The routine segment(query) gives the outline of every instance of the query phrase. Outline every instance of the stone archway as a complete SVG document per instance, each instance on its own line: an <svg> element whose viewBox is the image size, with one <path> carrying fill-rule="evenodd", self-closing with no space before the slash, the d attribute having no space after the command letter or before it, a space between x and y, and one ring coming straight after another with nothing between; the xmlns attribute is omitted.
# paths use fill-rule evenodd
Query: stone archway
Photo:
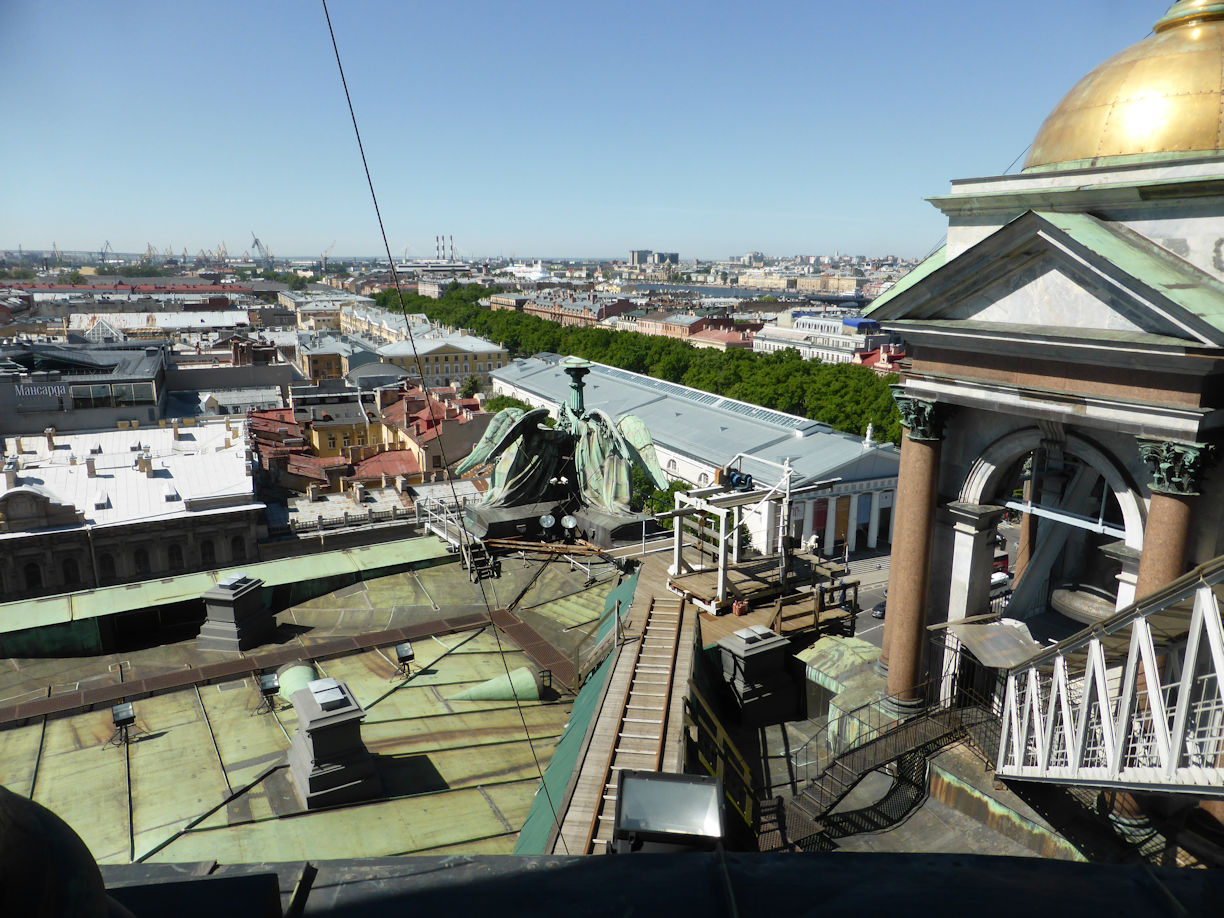
<svg viewBox="0 0 1224 918"><path fill-rule="evenodd" d="M1033 427L1015 431L1000 438L988 446L973 464L959 492L958 501L975 506L993 498L1004 474L1024 455L1041 446L1044 436L1040 429ZM1068 432L1063 449L1066 454L1079 458L1101 475L1117 500L1124 522L1126 546L1137 551L1142 550L1146 510L1138 491L1122 468L1101 448L1079 435Z"/></svg>
<svg viewBox="0 0 1224 918"><path fill-rule="evenodd" d="M989 600L994 527L1003 513L1002 507L993 503L1006 475L1022 457L1045 445L1048 435L1037 427L1029 427L1004 435L989 445L971 467L960 489L957 500L947 507L953 518L952 560L948 590L948 619L955 620L976 614L985 608ZM1099 476L1116 500L1122 520L1122 542L1136 559L1143 546L1146 510L1142 498L1122 466L1101 447L1080 435L1068 432L1060 442L1062 455L1076 459L1095 474L1086 479L1085 486L1093 486ZM1022 613L1030 602L1044 607L1045 597L1037 584L1045 574L1026 574L1030 579L1027 591L1017 591L1015 608ZM1129 602L1134 598L1134 570L1125 567L1112 598L1115 609ZM1044 560L1058 552L1053 543ZM1027 595L1034 592L1042 594L1035 598Z"/></svg>

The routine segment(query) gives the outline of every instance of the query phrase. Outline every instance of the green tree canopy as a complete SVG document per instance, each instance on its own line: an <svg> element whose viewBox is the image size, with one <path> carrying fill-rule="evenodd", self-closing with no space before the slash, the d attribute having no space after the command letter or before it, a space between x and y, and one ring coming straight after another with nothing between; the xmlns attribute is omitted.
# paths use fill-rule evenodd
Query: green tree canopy
<svg viewBox="0 0 1224 918"><path fill-rule="evenodd" d="M508 310L491 311L477 302L491 291L478 286L452 284L439 300L405 293L403 308L410 313L423 312L433 321L469 331L505 346L513 356L528 356L543 352L573 355L705 391L820 421L838 430L861 436L872 423L877 441L900 443L901 425L889 388L895 377L881 377L865 367L848 364L829 364L804 360L793 349L761 354L735 348L726 352L697 348L681 340L598 327L563 327L550 321ZM395 289L378 294L375 300L385 308L399 313L400 305Z"/></svg>

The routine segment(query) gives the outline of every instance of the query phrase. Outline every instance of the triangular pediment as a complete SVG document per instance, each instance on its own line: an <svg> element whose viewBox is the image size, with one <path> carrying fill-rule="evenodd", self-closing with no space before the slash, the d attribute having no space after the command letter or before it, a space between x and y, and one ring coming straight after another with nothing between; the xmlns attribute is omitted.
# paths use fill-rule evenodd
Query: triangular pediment
<svg viewBox="0 0 1224 918"><path fill-rule="evenodd" d="M1128 228L1084 214L1057 214L1028 211L956 257L927 267L918 279L879 299L868 312L875 320L917 328L925 325L1017 333L1027 330L1061 338L1193 346L1224 346L1224 284Z"/></svg>

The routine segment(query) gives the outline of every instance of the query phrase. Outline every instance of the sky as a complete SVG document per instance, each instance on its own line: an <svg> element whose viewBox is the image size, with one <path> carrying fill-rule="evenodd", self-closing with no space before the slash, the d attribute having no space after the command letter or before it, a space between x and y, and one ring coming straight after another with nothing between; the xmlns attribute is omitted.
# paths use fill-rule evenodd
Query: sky
<svg viewBox="0 0 1224 918"><path fill-rule="evenodd" d="M631 248L677 251L682 258L720 258L756 250L775 255L833 253L920 257L941 241L947 221L923 198L947 192L951 179L1013 172L1044 118L1075 83L1103 60L1146 36L1169 3L1153 0L873 2L628 2L329 0L328 5L392 254L432 258L435 235L452 236L459 257L626 257ZM0 0L0 71L6 139L0 159L0 248L99 250L107 240L116 251L213 249L224 240L231 255L248 250L253 232L277 255L372 255L384 250L320 2L308 0L120 1Z"/></svg>

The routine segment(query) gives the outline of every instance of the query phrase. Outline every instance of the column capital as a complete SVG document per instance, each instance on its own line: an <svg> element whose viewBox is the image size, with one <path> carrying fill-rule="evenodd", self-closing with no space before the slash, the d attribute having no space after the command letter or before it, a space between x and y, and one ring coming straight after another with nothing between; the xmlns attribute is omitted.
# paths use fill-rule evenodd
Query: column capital
<svg viewBox="0 0 1224 918"><path fill-rule="evenodd" d="M946 409L932 400L906 395L904 385L892 385L893 398L901 415L902 424L907 430L908 438L915 441L937 441L942 439Z"/></svg>
<svg viewBox="0 0 1224 918"><path fill-rule="evenodd" d="M1152 479L1150 487L1152 491L1170 495L1191 496L1198 495L1203 472L1214 457L1214 446L1206 443L1189 443L1141 438L1137 441L1141 458L1150 466Z"/></svg>

